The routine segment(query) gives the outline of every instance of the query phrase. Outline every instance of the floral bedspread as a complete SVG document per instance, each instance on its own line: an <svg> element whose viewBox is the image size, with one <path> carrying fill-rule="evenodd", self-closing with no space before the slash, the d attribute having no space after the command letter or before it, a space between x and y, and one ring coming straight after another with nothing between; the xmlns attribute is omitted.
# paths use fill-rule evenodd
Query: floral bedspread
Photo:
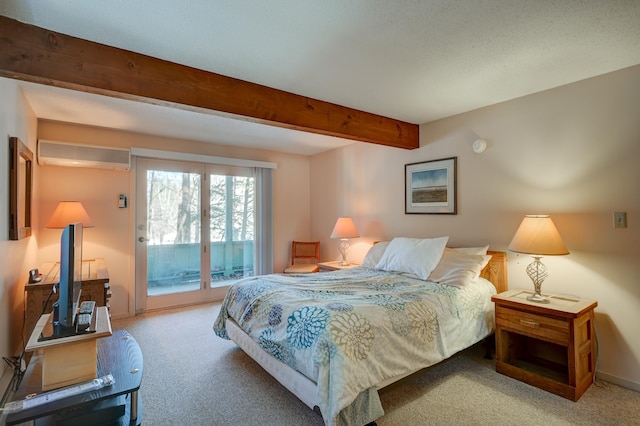
<svg viewBox="0 0 640 426"><path fill-rule="evenodd" d="M238 281L229 289L213 328L218 337L228 338L225 327L226 320L229 316L267 352L317 383L319 406L326 425L365 425L384 414L375 386L383 380L430 366L477 342L490 334L494 324L493 305L489 298L496 290L488 281L480 280L462 289L419 280L411 276L359 267L335 272L304 275L271 275L252 277Z"/></svg>

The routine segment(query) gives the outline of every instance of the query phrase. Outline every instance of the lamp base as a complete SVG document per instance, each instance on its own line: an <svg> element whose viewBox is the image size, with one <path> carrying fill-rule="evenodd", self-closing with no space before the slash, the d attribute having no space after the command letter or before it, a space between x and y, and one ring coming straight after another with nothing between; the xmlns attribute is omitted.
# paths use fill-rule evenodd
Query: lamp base
<svg viewBox="0 0 640 426"><path fill-rule="evenodd" d="M541 284L549 274L547 269L540 261L541 256L533 255L534 261L526 267L526 271L532 281L534 285L534 294L527 297L527 300L537 303L545 304L546 303L550 303L550 299L541 295Z"/></svg>
<svg viewBox="0 0 640 426"><path fill-rule="evenodd" d="M348 239L341 239L341 241L339 245L339 250L341 254L342 259L340 262L340 266L348 266L349 263L348 263L346 259L348 250L350 246L348 242Z"/></svg>
<svg viewBox="0 0 640 426"><path fill-rule="evenodd" d="M529 301L530 301L543 304L548 303L550 303L550 299L541 295L542 294L536 293L532 295L527 297L526 299Z"/></svg>

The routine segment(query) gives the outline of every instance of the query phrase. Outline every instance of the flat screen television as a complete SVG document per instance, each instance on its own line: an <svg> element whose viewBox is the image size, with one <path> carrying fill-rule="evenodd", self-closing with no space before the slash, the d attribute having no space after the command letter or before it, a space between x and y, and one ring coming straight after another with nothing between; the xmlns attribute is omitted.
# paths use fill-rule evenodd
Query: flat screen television
<svg viewBox="0 0 640 426"><path fill-rule="evenodd" d="M73 223L64 228L61 238L60 270L60 279L58 291L58 307L57 324L60 329L71 331L74 327L77 310L80 303L82 272L82 251L83 229L82 223Z"/></svg>

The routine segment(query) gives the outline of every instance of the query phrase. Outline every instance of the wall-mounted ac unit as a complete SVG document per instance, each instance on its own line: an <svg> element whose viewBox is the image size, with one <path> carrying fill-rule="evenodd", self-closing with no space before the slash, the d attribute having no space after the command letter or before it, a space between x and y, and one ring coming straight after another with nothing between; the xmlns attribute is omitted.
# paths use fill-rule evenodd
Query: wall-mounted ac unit
<svg viewBox="0 0 640 426"><path fill-rule="evenodd" d="M79 167L98 168L116 170L130 170L130 151L126 149L97 146L72 144L39 139L38 143L37 152L38 165L50 165Z"/></svg>

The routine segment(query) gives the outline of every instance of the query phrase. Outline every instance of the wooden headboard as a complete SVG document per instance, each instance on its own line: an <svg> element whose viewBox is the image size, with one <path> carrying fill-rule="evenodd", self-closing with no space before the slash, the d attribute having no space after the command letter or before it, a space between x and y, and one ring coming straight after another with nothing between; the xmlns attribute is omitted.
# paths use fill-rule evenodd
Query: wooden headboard
<svg viewBox="0 0 640 426"><path fill-rule="evenodd" d="M488 250L487 254L493 256L489 262L481 272L480 276L488 280L494 284L498 293L505 292L508 288L507 258L506 252L494 251Z"/></svg>

